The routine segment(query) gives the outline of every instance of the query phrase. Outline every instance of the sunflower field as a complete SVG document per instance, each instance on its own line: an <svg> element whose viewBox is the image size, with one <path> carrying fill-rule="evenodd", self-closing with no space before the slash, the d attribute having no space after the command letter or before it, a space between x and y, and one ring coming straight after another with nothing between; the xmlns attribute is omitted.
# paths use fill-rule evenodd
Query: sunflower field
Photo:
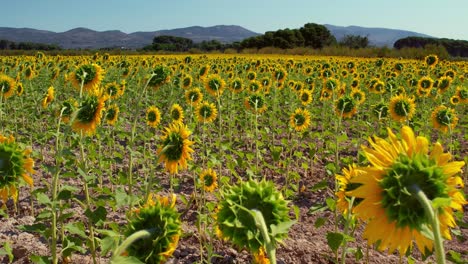
<svg viewBox="0 0 468 264"><path fill-rule="evenodd" d="M468 174L468 63L464 61L445 61L432 54L420 60L270 55L138 55L50 56L39 51L35 56L0 56L0 260L4 263L359 263L439 263L468 261L468 219L466 198Z"/></svg>

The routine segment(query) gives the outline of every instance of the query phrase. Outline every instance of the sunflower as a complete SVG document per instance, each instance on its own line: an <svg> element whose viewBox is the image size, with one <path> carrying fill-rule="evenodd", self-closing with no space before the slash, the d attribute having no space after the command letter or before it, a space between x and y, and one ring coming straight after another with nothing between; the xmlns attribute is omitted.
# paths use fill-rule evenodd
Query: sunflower
<svg viewBox="0 0 468 264"><path fill-rule="evenodd" d="M16 93L19 97L20 96L24 93L24 87L22 83L20 82L18 82L16 88Z"/></svg>
<svg viewBox="0 0 468 264"><path fill-rule="evenodd" d="M415 106L414 99L406 97L404 94L401 94L390 99L389 111L392 118L393 119L398 122L403 122L407 120L411 119L415 112Z"/></svg>
<svg viewBox="0 0 468 264"><path fill-rule="evenodd" d="M352 89L350 96L360 105L365 102L366 96L364 92L359 89Z"/></svg>
<svg viewBox="0 0 468 264"><path fill-rule="evenodd" d="M200 175L200 181L203 187L206 192L213 192L217 187L218 186L217 181L217 176L216 172L211 169L205 169L207 170L203 170Z"/></svg>
<svg viewBox="0 0 468 264"><path fill-rule="evenodd" d="M333 94L333 91L328 89L322 89L321 92L320 101L327 101L331 99Z"/></svg>
<svg viewBox="0 0 468 264"><path fill-rule="evenodd" d="M253 263L256 264L270 264L270 260L269 260L267 255L266 254L265 249L262 247L261 247L258 252L254 253L253 256Z"/></svg>
<svg viewBox="0 0 468 264"><path fill-rule="evenodd" d="M12 96L15 92L15 80L12 78L6 75L2 74L0 74L0 97L6 99Z"/></svg>
<svg viewBox="0 0 468 264"><path fill-rule="evenodd" d="M335 113L339 116L343 117L344 118L351 118L357 111L357 104L353 97L346 95L347 96L343 96L336 100L335 105Z"/></svg>
<svg viewBox="0 0 468 264"><path fill-rule="evenodd" d="M350 183L351 179L353 179L362 172L358 167L354 164L348 166L348 168L343 168L342 175L336 174L335 177L339 186L339 190L336 194L337 198L337 202L336 207L345 215L349 214L350 205L349 201L351 200L346 195L346 193L355 189L361 185L358 184ZM355 200L352 204L352 213L354 213L354 207L362 200Z"/></svg>
<svg viewBox="0 0 468 264"><path fill-rule="evenodd" d="M434 128L435 128L445 133L446 133L450 130L453 130L458 122L458 118L454 110L455 109L448 108L445 106L441 105L434 109L434 110L431 115L432 121Z"/></svg>
<svg viewBox="0 0 468 264"><path fill-rule="evenodd" d="M385 87L385 83L384 82L380 80L376 80L372 85L370 89L370 92L378 94L382 94L386 91Z"/></svg>
<svg viewBox="0 0 468 264"><path fill-rule="evenodd" d="M458 176L465 162L448 162L451 158L451 153L444 153L441 144L437 142L433 145L431 151L427 138L420 136L416 137L412 129L405 125L401 130L401 140L388 128L388 140L377 137L369 139L370 147L362 146L363 151L370 163L370 166L360 168L361 172L349 181L360 185L357 189L347 192L346 196L364 199L353 209L358 218L367 223L363 235L367 240L369 244L377 243L379 251L388 248L390 253L395 250L399 251L400 255L405 255L412 247L413 239L422 254L432 251L432 241L424 235L424 230L428 229L428 221L424 209L414 195L419 188L430 200L441 199L450 199L449 203L440 206L437 211L441 233L447 239L451 239L449 228L456 225L453 214L453 210L462 210L462 206L466 202L461 190L464 181Z"/></svg>
<svg viewBox="0 0 468 264"><path fill-rule="evenodd" d="M189 74L185 74L182 78L181 85L183 89L187 89L190 88L193 82L193 79L191 75Z"/></svg>
<svg viewBox="0 0 468 264"><path fill-rule="evenodd" d="M203 99L203 95L200 90L199 88L193 88L191 89L186 91L185 94L186 101L189 105L194 106L198 105Z"/></svg>
<svg viewBox="0 0 468 264"><path fill-rule="evenodd" d="M173 104L170 110L170 116L173 123L178 122L182 123L184 118L184 112L182 108L179 104Z"/></svg>
<svg viewBox="0 0 468 264"><path fill-rule="evenodd" d="M437 89L438 93L441 94L442 94L449 89L451 84L452 80L450 77L444 76L438 80Z"/></svg>
<svg viewBox="0 0 468 264"><path fill-rule="evenodd" d="M434 82L431 77L423 76L418 82L418 87L421 89L427 90L431 90L434 84Z"/></svg>
<svg viewBox="0 0 468 264"><path fill-rule="evenodd" d="M78 106L78 103L72 98L67 100L62 103L62 107L61 109L62 113L61 118L62 122L67 123L69 122L72 115L75 111Z"/></svg>
<svg viewBox="0 0 468 264"><path fill-rule="evenodd" d="M157 67L151 70L148 77L147 83L149 87L158 88L165 84L170 82L170 76L171 72L169 68L162 66L157 66Z"/></svg>
<svg viewBox="0 0 468 264"><path fill-rule="evenodd" d="M340 87L340 83L337 79L331 78L326 78L323 85L324 88L330 90L330 91L334 91L336 89Z"/></svg>
<svg viewBox="0 0 468 264"><path fill-rule="evenodd" d="M388 116L389 110L387 104L386 104L382 102L379 103L373 107L372 112L376 117L380 119L385 118Z"/></svg>
<svg viewBox="0 0 468 264"><path fill-rule="evenodd" d="M299 132L302 132L309 127L311 123L310 118L310 112L306 109L297 108L294 112L290 117L290 124L292 128Z"/></svg>
<svg viewBox="0 0 468 264"><path fill-rule="evenodd" d="M431 67L432 68L436 66L439 60L437 55L431 54L432 55L427 55L424 60L427 66Z"/></svg>
<svg viewBox="0 0 468 264"><path fill-rule="evenodd" d="M154 128L155 127L159 124L161 119L161 115L159 109L155 106L151 106L147 109L146 114L147 125Z"/></svg>
<svg viewBox="0 0 468 264"><path fill-rule="evenodd" d="M25 70L24 72L25 76L26 79L28 80L32 80L36 75L36 73L33 67L34 66L28 66Z"/></svg>
<svg viewBox="0 0 468 264"><path fill-rule="evenodd" d="M247 72L246 78L251 81L255 80L257 76L255 72L254 71L251 71Z"/></svg>
<svg viewBox="0 0 468 264"><path fill-rule="evenodd" d="M50 86L47 91L47 93L44 98L42 102L42 106L43 108L47 108L47 107L54 99L55 98L54 93L55 91L53 86Z"/></svg>
<svg viewBox="0 0 468 264"><path fill-rule="evenodd" d="M206 89L208 93L215 97L216 97L220 96L223 92L225 84L225 82L220 76L216 74L212 74L207 77L204 84Z"/></svg>
<svg viewBox="0 0 468 264"><path fill-rule="evenodd" d="M118 98L123 95L123 90L120 85L119 86L116 82L112 82L105 85L104 90L104 94L109 98L113 100L117 99Z"/></svg>
<svg viewBox="0 0 468 264"><path fill-rule="evenodd" d="M303 89L298 95L302 105L305 106L309 105L312 101L313 100L312 93L311 91L307 89Z"/></svg>
<svg viewBox="0 0 468 264"><path fill-rule="evenodd" d="M284 82L288 74L287 73L283 68L278 68L273 71L273 79L277 81L278 82Z"/></svg>
<svg viewBox="0 0 468 264"><path fill-rule="evenodd" d="M459 99L459 102L464 104L468 103L468 86L462 87L463 86L458 86L456 90L456 95Z"/></svg>
<svg viewBox="0 0 468 264"><path fill-rule="evenodd" d="M102 68L97 64L83 64L76 69L70 76L71 81L74 87L80 90L83 83L83 90L88 92L98 88L103 78L104 72Z"/></svg>
<svg viewBox="0 0 468 264"><path fill-rule="evenodd" d="M262 94L253 94L245 98L244 103L244 104L246 107L248 109L256 113L263 113L267 108L266 104L265 99Z"/></svg>
<svg viewBox="0 0 468 264"><path fill-rule="evenodd" d="M8 138L0 134L0 198L5 204L9 197L13 198L13 199L16 204L18 197L18 187L21 179L32 187L33 185L33 180L31 176L34 172L33 168L34 162L30 157L31 151L30 149L22 150L15 142L14 137L10 135Z"/></svg>
<svg viewBox="0 0 468 264"><path fill-rule="evenodd" d="M114 126L118 118L119 112L120 112L119 107L115 104L113 104L106 109L106 113L105 116L107 124Z"/></svg>
<svg viewBox="0 0 468 264"><path fill-rule="evenodd" d="M205 78L208 74L210 67L208 65L204 65L200 67L198 74L199 80L201 80L205 79Z"/></svg>
<svg viewBox="0 0 468 264"><path fill-rule="evenodd" d="M262 91L262 87L261 83L256 80L251 80L253 81L249 81L251 82L249 83L247 88L250 93L260 93Z"/></svg>
<svg viewBox="0 0 468 264"><path fill-rule="evenodd" d="M229 88L232 92L236 93L240 93L243 89L243 83L241 79L239 78L234 78L236 79L232 80L229 86Z"/></svg>
<svg viewBox="0 0 468 264"><path fill-rule="evenodd" d="M170 202L168 197L161 197L156 195L152 195L145 204L138 208L133 210L129 218L126 232L124 236L128 237L134 233L141 230L152 230L150 236L133 242L127 249L126 255L135 257L144 263L154 263L156 264L165 263L168 258L172 256L177 246L182 231L181 226L180 215L175 208L176 196L173 194Z"/></svg>
<svg viewBox="0 0 468 264"><path fill-rule="evenodd" d="M166 127L161 137L162 145L157 151L160 156L159 159L160 162L164 162L166 170L173 174L177 173L179 167L183 169L187 168L187 161L192 159L191 154L194 150L190 147L194 142L190 141L188 138L191 133L183 123L177 122L178 123L173 123Z"/></svg>
<svg viewBox="0 0 468 264"><path fill-rule="evenodd" d="M97 92L92 92L82 101L79 108L75 114L73 118L72 129L78 132L83 132L88 135L92 135L101 121L103 111L105 110L105 98L98 96Z"/></svg>
<svg viewBox="0 0 468 264"><path fill-rule="evenodd" d="M202 102L202 103L198 105L195 111L196 116L198 121L201 122L205 123L209 123L213 122L216 118L217 114L217 110L216 106L212 103L206 102Z"/></svg>

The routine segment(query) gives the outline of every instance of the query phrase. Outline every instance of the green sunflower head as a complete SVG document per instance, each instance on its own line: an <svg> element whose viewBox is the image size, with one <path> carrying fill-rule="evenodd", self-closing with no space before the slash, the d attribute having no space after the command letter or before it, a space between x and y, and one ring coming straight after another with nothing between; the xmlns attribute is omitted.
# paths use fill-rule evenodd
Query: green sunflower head
<svg viewBox="0 0 468 264"><path fill-rule="evenodd" d="M162 66L158 66L150 72L151 76L148 82L148 86L156 88L161 86L166 83L169 82L170 78L170 70L166 67Z"/></svg>
<svg viewBox="0 0 468 264"><path fill-rule="evenodd" d="M287 205L288 203L276 189L273 182L263 180L259 182L252 180L243 181L234 186L230 186L222 192L223 198L219 205L219 209L216 218L218 231L218 235L240 248L245 248L251 252L259 252L260 248L264 246L265 242L259 229L257 228L255 220L251 210L257 210L261 212L265 220L268 231L271 236L272 241L275 245L287 237L287 230L279 233L272 233L272 227L277 226L283 223L290 222L288 214L289 210Z"/></svg>
<svg viewBox="0 0 468 264"><path fill-rule="evenodd" d="M175 195L172 202L165 198L161 198L156 195L156 199L150 198L148 202L140 208L134 211L130 216L125 235L127 237L140 230L148 230L152 234L148 237L137 240L126 249L129 256L134 256L144 263L164 263L173 253L176 249L181 231L181 225L180 216L175 207Z"/></svg>

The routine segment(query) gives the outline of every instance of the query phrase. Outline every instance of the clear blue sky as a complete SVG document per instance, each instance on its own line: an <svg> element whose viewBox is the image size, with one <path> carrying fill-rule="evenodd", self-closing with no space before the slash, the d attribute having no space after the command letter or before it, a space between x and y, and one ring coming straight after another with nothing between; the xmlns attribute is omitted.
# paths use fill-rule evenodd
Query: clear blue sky
<svg viewBox="0 0 468 264"><path fill-rule="evenodd" d="M192 26L239 25L259 33L286 28L298 28L309 22L342 26L354 25L368 27L381 27L413 31L439 37L468 40L468 0L259 0L136 0L8 0L1 3L0 27L26 27L61 32L77 27L84 27L99 31L110 30L120 30L127 33L138 31L152 31Z"/></svg>

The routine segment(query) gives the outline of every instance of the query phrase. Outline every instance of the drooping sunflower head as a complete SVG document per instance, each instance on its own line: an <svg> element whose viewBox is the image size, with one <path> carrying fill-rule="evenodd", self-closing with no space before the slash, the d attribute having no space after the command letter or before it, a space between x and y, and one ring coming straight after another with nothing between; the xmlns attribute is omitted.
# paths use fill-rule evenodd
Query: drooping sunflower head
<svg viewBox="0 0 468 264"><path fill-rule="evenodd" d="M22 83L20 82L18 82L16 86L16 93L19 97L20 96L24 93L24 87Z"/></svg>
<svg viewBox="0 0 468 264"><path fill-rule="evenodd" d="M70 77L73 85L76 89L81 89L81 85L83 85L83 90L89 92L98 88L104 76L104 72L102 68L97 64L83 64L74 71Z"/></svg>
<svg viewBox="0 0 468 264"><path fill-rule="evenodd" d="M357 111L357 104L353 97L349 96L350 95L345 95L336 100L335 105L335 113L339 116L346 118L351 118Z"/></svg>
<svg viewBox="0 0 468 264"><path fill-rule="evenodd" d="M207 192L212 192L216 189L218 185L217 180L218 178L216 172L210 168L210 169L203 170L200 175L200 181L203 189Z"/></svg>
<svg viewBox="0 0 468 264"><path fill-rule="evenodd" d="M428 90L432 89L434 82L431 77L425 76L418 81L418 87L422 89Z"/></svg>
<svg viewBox="0 0 468 264"><path fill-rule="evenodd" d="M105 109L105 98L98 96L96 92L87 95L80 105L73 118L72 127L74 131L85 134L90 135L94 134L97 127L101 122L102 114Z"/></svg>
<svg viewBox="0 0 468 264"><path fill-rule="evenodd" d="M373 107L372 112L378 119L386 118L388 116L389 112L388 105L382 102L379 103Z"/></svg>
<svg viewBox="0 0 468 264"><path fill-rule="evenodd" d="M186 101L189 105L194 106L198 105L203 99L203 95L200 90L199 88L193 88L191 89L186 91L185 94Z"/></svg>
<svg viewBox="0 0 468 264"><path fill-rule="evenodd" d="M261 94L253 94L245 98L244 103L247 109L256 113L263 113L267 108L265 99L263 95Z"/></svg>
<svg viewBox="0 0 468 264"><path fill-rule="evenodd" d="M248 71L246 76L248 80L252 81L256 79L257 75L256 76L256 72L252 71Z"/></svg>
<svg viewBox="0 0 468 264"><path fill-rule="evenodd" d="M437 55L431 54L432 55L427 55L424 60L427 66L431 67L435 67L437 64L439 60Z"/></svg>
<svg viewBox="0 0 468 264"><path fill-rule="evenodd" d="M391 98L389 107L389 111L392 118L394 120L398 122L403 122L407 120L409 120L413 117L415 110L415 104L413 99L408 97L403 94L400 95L392 98Z"/></svg>
<svg viewBox="0 0 468 264"><path fill-rule="evenodd" d="M261 90L263 90L261 85L257 80L253 80L249 82L248 87L248 91L251 93L259 93L263 91Z"/></svg>
<svg viewBox="0 0 468 264"><path fill-rule="evenodd" d="M213 75L209 75L205 80L205 81L204 85L208 93L215 97L217 97L221 95L223 93L225 85L225 82L219 75L215 74L211 74Z"/></svg>
<svg viewBox="0 0 468 264"><path fill-rule="evenodd" d="M60 111L62 111L62 113L61 118L62 122L67 123L69 122L72 115L75 112L78 105L77 101L74 99L72 98L67 100L62 103ZM59 113L58 113L59 115L61 114Z"/></svg>
<svg viewBox="0 0 468 264"><path fill-rule="evenodd" d="M458 86L456 90L456 95L459 99L459 102L464 104L468 103L468 86Z"/></svg>
<svg viewBox="0 0 468 264"><path fill-rule="evenodd" d="M188 138L191 133L183 123L177 122L178 123L173 123L164 129L164 133L161 138L162 146L158 149L159 159L160 162L164 162L166 169L169 173L174 174L178 172L179 168L183 169L187 168L187 161L192 159L191 152L192 154L193 150L190 146L194 144Z"/></svg>
<svg viewBox="0 0 468 264"><path fill-rule="evenodd" d="M312 93L310 90L306 89L302 89L300 93L298 94L302 105L305 106L309 105L312 101L313 100Z"/></svg>
<svg viewBox="0 0 468 264"><path fill-rule="evenodd" d="M170 69L164 66L157 66L157 67L150 71L147 82L149 87L158 88L167 83L169 83L170 79L170 75L171 73Z"/></svg>
<svg viewBox="0 0 468 264"><path fill-rule="evenodd" d="M366 98L366 96L364 92L358 89L352 89L350 96L360 105L364 103Z"/></svg>
<svg viewBox="0 0 468 264"><path fill-rule="evenodd" d="M47 108L48 105L54 100L55 96L54 97L55 91L53 86L50 86L47 91L47 92L42 101L42 106L43 108Z"/></svg>
<svg viewBox="0 0 468 264"><path fill-rule="evenodd" d="M153 127L158 127L156 126L160 123L161 117L161 115L159 109L155 106L151 106L147 109L146 114L146 121L148 126Z"/></svg>
<svg viewBox="0 0 468 264"><path fill-rule="evenodd" d="M180 216L175 207L175 195L172 195L172 201L169 201L169 198L152 195L146 204L135 210L130 215L125 235L127 237L140 230L150 230L151 236L136 241L130 245L127 249L128 256L133 256L145 263L164 263L174 252L177 246L182 231L181 226Z"/></svg>
<svg viewBox="0 0 468 264"><path fill-rule="evenodd" d="M280 82L284 82L288 74L287 73L283 68L278 68L273 71L273 76L272 76L275 81Z"/></svg>
<svg viewBox="0 0 468 264"><path fill-rule="evenodd" d="M234 78L236 79L232 80L229 86L229 88L232 92L236 93L240 93L243 90L244 86L242 80L239 78Z"/></svg>
<svg viewBox="0 0 468 264"><path fill-rule="evenodd" d="M184 112L182 108L179 104L173 104L170 110L170 115L172 122L183 122L184 116Z"/></svg>
<svg viewBox="0 0 468 264"><path fill-rule="evenodd" d="M356 199L351 202L351 200L346 194L346 193L355 189L361 185L359 184L349 182L362 172L355 164L353 164L348 166L348 168L342 168L342 175L338 174L335 175L338 184L339 190L336 194L337 198L337 207L345 216L350 212L354 213L354 209L356 206L363 199Z"/></svg>
<svg viewBox="0 0 468 264"><path fill-rule="evenodd" d="M216 106L212 103L207 102L205 101L198 105L195 112L198 121L201 122L205 123L209 123L213 122L216 118L218 113L217 110Z"/></svg>
<svg viewBox="0 0 468 264"><path fill-rule="evenodd" d="M309 127L311 123L310 118L310 112L306 109L299 108L294 111L294 112L290 117L290 124L292 128L299 132L303 132L305 130Z"/></svg>
<svg viewBox="0 0 468 264"><path fill-rule="evenodd" d="M114 104L106 108L105 118L108 125L114 126L117 121L120 110L118 106L115 104Z"/></svg>
<svg viewBox="0 0 468 264"><path fill-rule="evenodd" d="M446 133L450 130L451 132L455 127L458 122L458 118L454 109L448 108L446 106L442 105L434 109L434 110L431 115L432 121L434 128L435 128L445 133Z"/></svg>
<svg viewBox="0 0 468 264"><path fill-rule="evenodd" d="M442 94L449 89L452 81L452 79L448 77L444 76L438 80L438 82L437 89L439 94Z"/></svg>
<svg viewBox="0 0 468 264"><path fill-rule="evenodd" d="M34 172L33 168L34 162L30 156L31 151L28 149L24 150L19 147L13 136L6 137L0 134L0 199L5 203L11 196L16 204L18 197L18 188L22 180L32 187L33 183L31 176Z"/></svg>
<svg viewBox="0 0 468 264"><path fill-rule="evenodd" d="M388 247L390 253L397 249L401 255L406 254L414 240L419 249L423 253L432 251L432 241L423 234L429 224L423 207L415 196L415 192L422 191L429 200L445 199L450 201L440 206L436 211L442 235L447 239L451 238L449 228L456 225L453 215L453 210L461 210L466 201L462 193L463 182L459 175L465 162L451 162L451 153L444 153L440 143L434 143L430 149L428 138L420 136L416 137L411 127L405 126L401 129L401 140L388 128L388 140L377 137L368 140L371 147L363 146L363 151L371 165L359 169L363 172L349 181L361 185L357 188L346 193L347 196L361 198L360 204L356 206L355 213L360 219L368 223L363 236L368 239L370 244L379 243L378 249L383 250Z"/></svg>
<svg viewBox="0 0 468 264"><path fill-rule="evenodd" d="M115 82L111 82L111 83L106 84L103 91L106 96L111 99L114 100L118 98L123 95L123 90L120 85Z"/></svg>
<svg viewBox="0 0 468 264"><path fill-rule="evenodd" d="M218 235L234 244L241 249L244 248L253 253L257 253L265 245L265 241L256 225L255 220L250 211L254 209L260 211L264 218L269 234L271 234L271 225L278 225L290 221L288 214L288 202L285 200L280 192L276 190L274 183L269 181L259 181L250 180L240 182L236 185L230 186L222 192L223 199L220 201L216 218L217 229ZM280 242L287 237L288 230L284 230L283 232L277 233L271 236L272 243L276 246Z"/></svg>
<svg viewBox="0 0 468 264"><path fill-rule="evenodd" d="M36 75L36 73L33 67L34 66L28 66L24 71L25 77L28 81L29 80L33 79Z"/></svg>
<svg viewBox="0 0 468 264"><path fill-rule="evenodd" d="M15 92L15 80L12 78L6 75L2 74L0 74L0 97L6 99L12 96Z"/></svg>
<svg viewBox="0 0 468 264"><path fill-rule="evenodd" d="M191 75L190 74L186 74L182 77L181 84L181 85L183 89L187 89L190 88L193 82L193 79Z"/></svg>

